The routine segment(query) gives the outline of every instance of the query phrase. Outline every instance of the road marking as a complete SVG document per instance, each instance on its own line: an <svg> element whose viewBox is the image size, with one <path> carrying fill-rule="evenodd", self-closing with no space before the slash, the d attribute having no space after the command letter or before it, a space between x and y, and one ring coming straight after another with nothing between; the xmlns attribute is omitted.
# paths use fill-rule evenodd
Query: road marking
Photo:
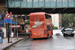
<svg viewBox="0 0 75 50"><path fill-rule="evenodd" d="M66 39L61 36L62 37L58 36L59 37L64 40L72 44L74 44L74 43Z"/></svg>
<svg viewBox="0 0 75 50"><path fill-rule="evenodd" d="M19 42L15 44L6 50L9 50L15 46L28 38L29 38L29 36Z"/></svg>
<svg viewBox="0 0 75 50"><path fill-rule="evenodd" d="M74 49L75 50L75 48L74 46L54 46L54 48L66 50L64 49L69 50L70 50Z"/></svg>

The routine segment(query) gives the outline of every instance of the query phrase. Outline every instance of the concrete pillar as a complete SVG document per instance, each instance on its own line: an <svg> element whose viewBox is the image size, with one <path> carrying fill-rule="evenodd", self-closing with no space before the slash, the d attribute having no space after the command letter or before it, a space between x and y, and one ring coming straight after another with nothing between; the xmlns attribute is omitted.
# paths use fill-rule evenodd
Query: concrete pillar
<svg viewBox="0 0 75 50"><path fill-rule="evenodd" d="M22 19L22 15L20 15L21 20Z"/></svg>
<svg viewBox="0 0 75 50"><path fill-rule="evenodd" d="M27 20L27 14L25 14L25 20Z"/></svg>
<svg viewBox="0 0 75 50"><path fill-rule="evenodd" d="M59 15L59 22L61 25L62 22L62 18L60 13Z"/></svg>
<svg viewBox="0 0 75 50"><path fill-rule="evenodd" d="M62 17L60 13L59 15L59 25L61 28L62 24Z"/></svg>

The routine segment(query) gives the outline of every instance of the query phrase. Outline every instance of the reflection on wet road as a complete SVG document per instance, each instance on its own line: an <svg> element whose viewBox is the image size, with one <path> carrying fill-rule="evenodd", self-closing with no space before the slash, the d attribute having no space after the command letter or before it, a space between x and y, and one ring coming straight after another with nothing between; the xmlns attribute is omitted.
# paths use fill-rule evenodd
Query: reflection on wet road
<svg viewBox="0 0 75 50"><path fill-rule="evenodd" d="M30 39L30 38L26 40L23 41L10 49L11 50L75 50L75 37L63 37L63 36L60 30L54 30L53 32L54 34L52 38L48 38L47 40L47 38L43 39Z"/></svg>

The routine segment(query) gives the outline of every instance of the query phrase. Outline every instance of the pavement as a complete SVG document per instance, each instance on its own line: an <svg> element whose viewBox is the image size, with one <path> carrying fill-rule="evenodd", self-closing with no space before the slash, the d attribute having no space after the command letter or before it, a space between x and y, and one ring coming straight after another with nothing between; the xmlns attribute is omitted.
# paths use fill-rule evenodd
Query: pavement
<svg viewBox="0 0 75 50"><path fill-rule="evenodd" d="M71 36L63 37L63 33L62 35L61 30L53 30L53 37L51 38L47 38L33 39L29 38L24 40L19 43L15 45L8 49L11 50L75 50L75 37L69 37Z"/></svg>
<svg viewBox="0 0 75 50"><path fill-rule="evenodd" d="M4 38L3 41L2 45L1 43L0 46L0 50L4 50L3 49L8 47L19 41L25 39L23 38L28 37L26 36L24 37L20 37L19 36L18 41L16 37L12 38L10 38L10 41L12 41L12 43L8 43L8 38Z"/></svg>

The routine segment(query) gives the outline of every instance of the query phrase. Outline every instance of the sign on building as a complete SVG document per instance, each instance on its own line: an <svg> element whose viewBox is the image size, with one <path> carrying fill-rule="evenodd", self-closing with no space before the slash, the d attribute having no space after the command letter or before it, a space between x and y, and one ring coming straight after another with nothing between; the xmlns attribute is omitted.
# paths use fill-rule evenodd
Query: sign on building
<svg viewBox="0 0 75 50"><path fill-rule="evenodd" d="M5 16L6 18L10 18L11 16L8 12Z"/></svg>
<svg viewBox="0 0 75 50"><path fill-rule="evenodd" d="M10 13L6 13L5 17L6 17L4 20L5 23L11 23L11 18L10 20L12 12L9 14Z"/></svg>
<svg viewBox="0 0 75 50"><path fill-rule="evenodd" d="M11 19L9 19L5 18L4 22L7 23L11 23Z"/></svg>
<svg viewBox="0 0 75 50"><path fill-rule="evenodd" d="M12 24L17 24L17 21L12 21Z"/></svg>

